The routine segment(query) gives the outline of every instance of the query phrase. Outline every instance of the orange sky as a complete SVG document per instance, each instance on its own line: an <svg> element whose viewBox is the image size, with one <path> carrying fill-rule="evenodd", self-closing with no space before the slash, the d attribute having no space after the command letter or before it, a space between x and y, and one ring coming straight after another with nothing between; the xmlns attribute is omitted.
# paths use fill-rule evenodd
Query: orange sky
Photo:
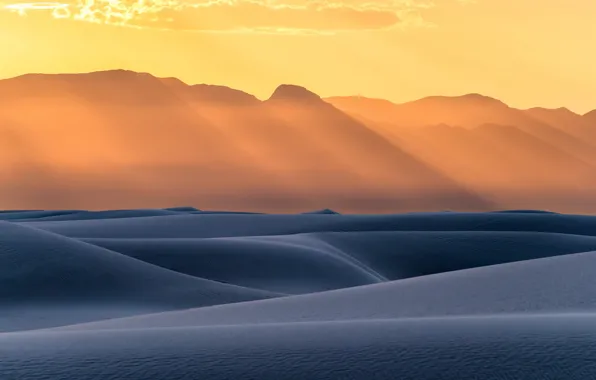
<svg viewBox="0 0 596 380"><path fill-rule="evenodd" d="M159 76L176 76L190 83L211 83L228 85L266 98L279 83L300 84L324 96L358 94L400 102L431 95L453 95L476 92L499 98L516 107L566 107L581 113L596 108L596 71L594 67L596 36L596 2L592 0L391 0L196 0L192 2L173 0L82 0L69 3L13 3L0 1L0 79L30 72L81 72L117 68L150 72Z"/></svg>

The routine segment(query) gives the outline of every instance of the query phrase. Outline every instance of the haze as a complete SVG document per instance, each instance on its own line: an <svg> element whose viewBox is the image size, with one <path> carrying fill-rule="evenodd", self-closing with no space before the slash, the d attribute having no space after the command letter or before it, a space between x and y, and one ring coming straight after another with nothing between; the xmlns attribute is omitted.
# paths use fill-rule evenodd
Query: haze
<svg viewBox="0 0 596 380"><path fill-rule="evenodd" d="M0 192L3 208L78 209L147 208L189 205L211 209L271 212L288 212L330 208L340 212L477 211L518 208L588 213L596 212L593 196L596 186L596 77L593 73L591 42L596 33L592 19L596 6L586 0L569 5L557 0L500 1L418 0L309 2L299 0L179 2L175 1L98 1L1 3L0 7Z"/></svg>

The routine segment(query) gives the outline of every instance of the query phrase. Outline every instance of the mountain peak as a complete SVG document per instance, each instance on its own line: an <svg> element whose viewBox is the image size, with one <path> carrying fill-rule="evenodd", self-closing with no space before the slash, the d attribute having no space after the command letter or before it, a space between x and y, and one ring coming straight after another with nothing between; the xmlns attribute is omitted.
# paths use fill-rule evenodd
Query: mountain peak
<svg viewBox="0 0 596 380"><path fill-rule="evenodd" d="M485 103L500 104L504 104L503 102L495 98L484 95L477 93L468 93L470 94L459 95L461 96L444 97L456 101L463 101L478 102Z"/></svg>
<svg viewBox="0 0 596 380"><path fill-rule="evenodd" d="M479 93L469 93L459 96L459 97L467 99L489 100L495 100L495 99L485 95L483 95Z"/></svg>
<svg viewBox="0 0 596 380"><path fill-rule="evenodd" d="M593 110L583 115L583 117L589 120L590 121L594 120L592 121L596 122L596 110Z"/></svg>
<svg viewBox="0 0 596 380"><path fill-rule="evenodd" d="M324 98L324 100L329 102L333 104L335 103L344 104L365 104L382 106L391 107L396 106L396 104L388 100L380 98L373 98L364 96L356 95L349 96L335 96Z"/></svg>
<svg viewBox="0 0 596 380"><path fill-rule="evenodd" d="M165 77L163 78L159 78L160 81L164 84L168 86L175 87L186 87L189 85L184 82L178 78L174 77Z"/></svg>
<svg viewBox="0 0 596 380"><path fill-rule="evenodd" d="M129 70L117 69L109 70L75 73L31 73L7 79L10 81L15 81L20 83L25 82L32 82L50 80L62 80L70 82L107 82L136 81L140 79L147 80L157 80L156 77L148 73L137 72Z"/></svg>
<svg viewBox="0 0 596 380"><path fill-rule="evenodd" d="M138 72L130 70L124 69L110 69L106 70L102 70L85 73L80 74L86 74L90 76L115 77L126 77L149 76L154 76L150 74L143 72ZM72 74L75 75L77 74Z"/></svg>
<svg viewBox="0 0 596 380"><path fill-rule="evenodd" d="M508 107L506 104L499 100L491 97L476 93L467 94L456 96L431 96L410 102L404 103L402 104L411 104L426 105L431 104L451 106L456 105L461 105L489 107Z"/></svg>
<svg viewBox="0 0 596 380"><path fill-rule="evenodd" d="M555 108L534 107L527 110L534 113L538 112L556 114L564 115L579 116L578 114L577 114L565 107Z"/></svg>
<svg viewBox="0 0 596 380"><path fill-rule="evenodd" d="M275 89L269 100L298 101L307 102L322 101L319 95L316 94L303 87L295 85L286 84L282 84Z"/></svg>

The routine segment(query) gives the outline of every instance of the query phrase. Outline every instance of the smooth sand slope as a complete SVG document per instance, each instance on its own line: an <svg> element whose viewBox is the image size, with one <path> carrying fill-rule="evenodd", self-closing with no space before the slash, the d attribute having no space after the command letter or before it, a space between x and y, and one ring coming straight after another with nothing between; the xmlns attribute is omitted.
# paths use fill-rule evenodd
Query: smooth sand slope
<svg viewBox="0 0 596 380"><path fill-rule="evenodd" d="M568 379L576 380L592 378L595 370L593 352L596 347L595 324L592 316L565 316L558 318L538 316L532 317L414 320L375 320L352 322L228 326L212 328L182 328L117 331L45 332L1 335L0 340L0 368L5 376L16 379L175 379L190 380L200 378L223 380L242 378L270 380L329 379L358 379L457 380L464 379L519 380Z"/></svg>
<svg viewBox="0 0 596 380"><path fill-rule="evenodd" d="M328 210L282 215L203 211L190 206L164 209L117 210L96 212L80 210L55 211L23 210L0 212L0 371L3 379L222 379L380 379L487 379L501 380L588 379L596 376L593 351L596 347L596 217L527 210L480 213L441 212L386 215L344 215Z"/></svg>
<svg viewBox="0 0 596 380"><path fill-rule="evenodd" d="M37 327L76 321L97 319L96 313L104 318L163 310L168 310L258 299L276 296L271 293L212 281L175 272L137 260L121 254L58 235L12 223L0 222L0 302L3 312L0 316L0 330L7 330Z"/></svg>
<svg viewBox="0 0 596 380"><path fill-rule="evenodd" d="M562 233L579 235L596 236L596 216L534 213L465 213L442 212L438 213L417 213L386 215L332 215L313 214L287 215L189 213L191 214L157 217L135 217L124 219L100 219L51 222L41 222L29 221L21 224L76 238L199 238L279 235L312 232L387 231L517 231Z"/></svg>

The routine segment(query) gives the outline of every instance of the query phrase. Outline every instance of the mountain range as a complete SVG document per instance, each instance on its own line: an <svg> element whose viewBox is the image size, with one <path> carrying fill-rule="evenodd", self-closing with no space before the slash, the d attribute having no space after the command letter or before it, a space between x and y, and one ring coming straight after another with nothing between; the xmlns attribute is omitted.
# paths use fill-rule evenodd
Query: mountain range
<svg viewBox="0 0 596 380"><path fill-rule="evenodd" d="M166 207L175 204L191 204L206 208L292 212L307 209L331 208L345 212L386 212L454 210L481 211L508 208L531 208L584 213L596 212L596 203L592 194L596 187L596 110L581 116L565 108L516 109L496 99L477 94L450 97L434 96L402 104L356 96L323 98L300 86L280 85L266 101L247 93L223 86L186 84L175 78L162 78L123 69L79 74L29 74L0 81L0 208L41 208L84 209Z"/></svg>

